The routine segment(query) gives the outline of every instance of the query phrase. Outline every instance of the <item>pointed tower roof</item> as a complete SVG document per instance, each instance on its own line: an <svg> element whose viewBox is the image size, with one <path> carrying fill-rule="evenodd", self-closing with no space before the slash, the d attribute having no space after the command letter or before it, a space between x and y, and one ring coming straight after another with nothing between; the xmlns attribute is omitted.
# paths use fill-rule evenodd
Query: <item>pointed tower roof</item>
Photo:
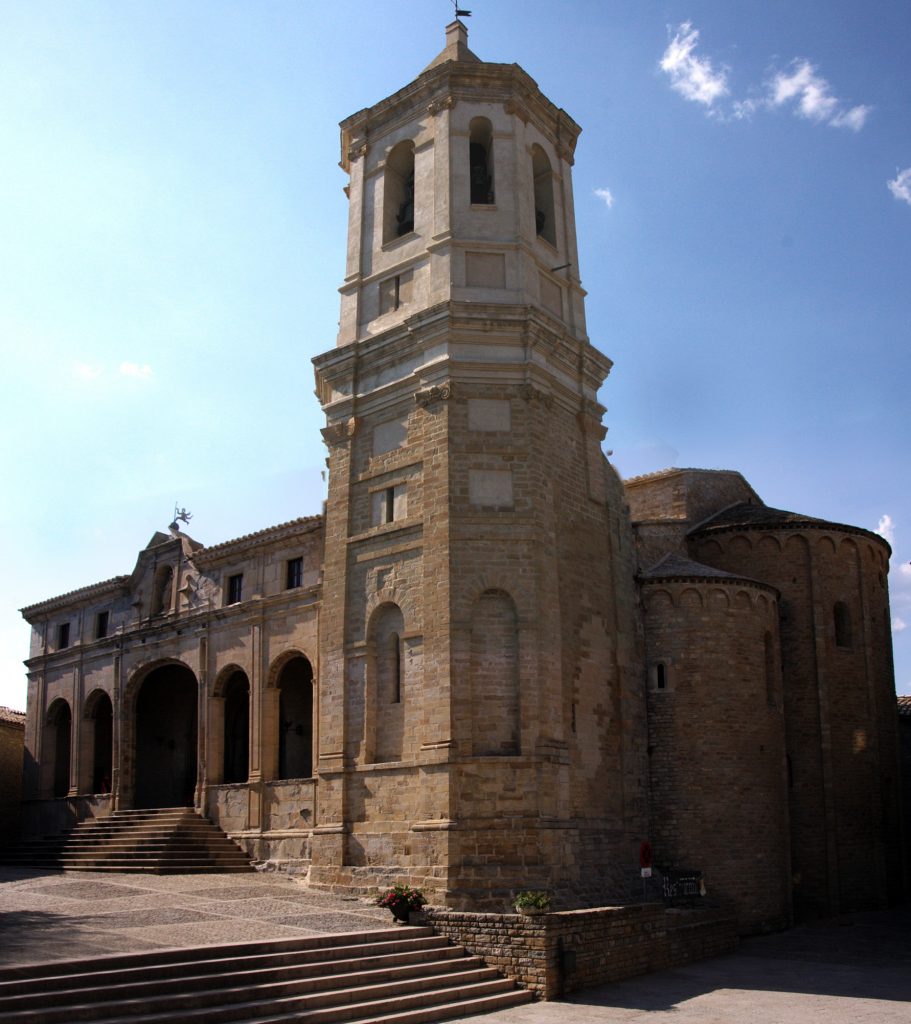
<svg viewBox="0 0 911 1024"><path fill-rule="evenodd" d="M446 44L444 48L430 64L423 71L427 71L449 61L482 63L480 59L468 48L467 41L468 34L466 26L457 19L446 27Z"/></svg>

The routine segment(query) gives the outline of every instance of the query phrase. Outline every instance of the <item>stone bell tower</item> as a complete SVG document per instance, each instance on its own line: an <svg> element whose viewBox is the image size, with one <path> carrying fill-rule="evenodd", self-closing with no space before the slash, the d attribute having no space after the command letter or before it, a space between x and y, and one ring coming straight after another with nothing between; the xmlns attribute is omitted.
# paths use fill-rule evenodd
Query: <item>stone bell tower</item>
<svg viewBox="0 0 911 1024"><path fill-rule="evenodd" d="M458 20L447 27L445 48L412 83L341 123L342 168L350 175L348 249L337 347L314 360L330 469L320 630L319 800L312 840L311 882L362 887L407 879L459 906L499 906L517 888L565 889L577 895L620 895L645 829L645 722L635 601L633 543L620 483L601 451L603 411L595 397L612 364L587 339L576 240L571 168L579 128L518 65L484 63L468 49L465 27Z"/></svg>

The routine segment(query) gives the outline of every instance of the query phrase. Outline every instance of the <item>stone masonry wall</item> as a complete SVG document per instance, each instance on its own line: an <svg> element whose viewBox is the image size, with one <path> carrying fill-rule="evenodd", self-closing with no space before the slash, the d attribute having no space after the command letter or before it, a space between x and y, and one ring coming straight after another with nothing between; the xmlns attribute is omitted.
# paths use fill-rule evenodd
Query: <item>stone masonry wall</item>
<svg viewBox="0 0 911 1024"><path fill-rule="evenodd" d="M693 555L704 563L768 582L780 590L781 635L795 913L798 917L845 912L864 906L882 906L901 889L900 835L898 829L897 747L891 645L885 641L889 610L885 577L888 570L888 547L873 534L826 529L764 529L760 526L749 530L708 532L693 539ZM843 603L848 628L840 640L836 633L835 604Z"/></svg>
<svg viewBox="0 0 911 1024"><path fill-rule="evenodd" d="M5 708L0 708L0 834L3 838L0 842L6 841L18 833L20 821L20 804L22 789L23 759L24 750L25 716Z"/></svg>
<svg viewBox="0 0 911 1024"><path fill-rule="evenodd" d="M542 999L554 999L574 991L680 965L735 950L738 941L735 918L717 910L678 910L653 903L543 914L538 916L462 913L429 906L424 913L433 930L459 944Z"/></svg>
<svg viewBox="0 0 911 1024"><path fill-rule="evenodd" d="M653 580L643 587L650 685L648 694L651 791L651 837L658 868L702 870L709 896L736 910L743 933L785 927L790 921L790 892L785 752L775 594L768 588L726 581ZM663 687L659 687L658 666L663 666Z"/></svg>

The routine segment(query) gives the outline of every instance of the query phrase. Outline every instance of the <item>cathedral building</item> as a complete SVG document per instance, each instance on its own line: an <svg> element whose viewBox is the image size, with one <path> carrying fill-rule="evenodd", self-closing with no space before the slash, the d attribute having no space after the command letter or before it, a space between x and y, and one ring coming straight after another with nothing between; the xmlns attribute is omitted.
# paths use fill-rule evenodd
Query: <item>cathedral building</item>
<svg viewBox="0 0 911 1024"><path fill-rule="evenodd" d="M463 24L447 27L445 48L412 83L341 123L341 161L348 178L348 244L337 345L314 360L329 472L325 511L208 548L177 529L154 534L130 573L31 606L24 821L29 832L47 832L127 808L194 806L262 862L306 872L312 885L359 891L406 880L448 906L502 910L517 889L549 889L568 907L627 899L639 889L639 845L649 839L659 867L701 869L710 896L737 910L744 931L783 926L794 917L884 904L901 893L898 763L887 583L889 545L869 531L768 508L738 472L673 469L623 482L602 452L604 406L596 398L612 364L587 338L571 175L580 127L518 65L483 62L469 50Z"/></svg>

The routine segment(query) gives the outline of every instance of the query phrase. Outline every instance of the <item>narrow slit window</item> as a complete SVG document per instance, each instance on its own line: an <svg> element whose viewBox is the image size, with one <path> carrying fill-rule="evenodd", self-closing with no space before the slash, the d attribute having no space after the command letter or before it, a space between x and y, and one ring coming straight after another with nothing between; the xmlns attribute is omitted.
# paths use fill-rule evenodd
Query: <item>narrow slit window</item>
<svg viewBox="0 0 911 1024"><path fill-rule="evenodd" d="M57 649L64 649L68 647L70 643L70 622L59 624L57 628Z"/></svg>
<svg viewBox="0 0 911 1024"><path fill-rule="evenodd" d="M106 610L97 613L95 620L95 639L101 639L107 637L109 629L109 612Z"/></svg>
<svg viewBox="0 0 911 1024"><path fill-rule="evenodd" d="M839 601L834 605L834 615L835 637L836 646L843 648L849 648L852 643L852 635L850 611L847 605L843 602Z"/></svg>

